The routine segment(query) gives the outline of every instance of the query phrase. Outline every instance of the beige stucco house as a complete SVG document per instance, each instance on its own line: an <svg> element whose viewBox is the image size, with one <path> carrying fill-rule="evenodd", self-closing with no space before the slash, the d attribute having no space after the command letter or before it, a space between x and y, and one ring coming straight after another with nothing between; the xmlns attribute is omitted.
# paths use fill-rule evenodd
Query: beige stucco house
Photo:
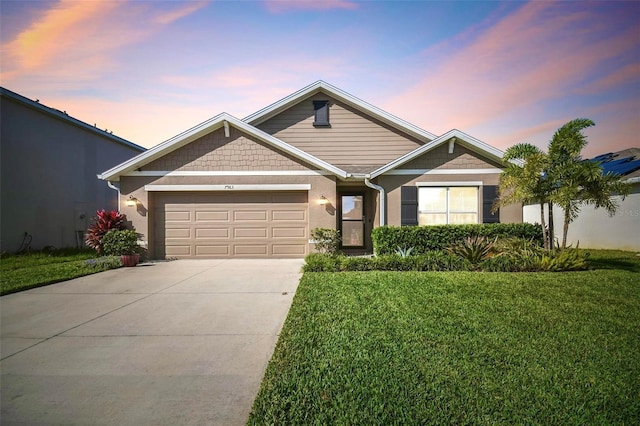
<svg viewBox="0 0 640 426"><path fill-rule="evenodd" d="M241 120L224 112L103 173L98 176L120 189L120 208L144 237L153 258L176 257L303 257L315 248L309 232L318 227L340 229L344 251L372 252L371 231L375 226L457 223L518 222L522 220L522 207L504 208L495 216L490 211L501 172L502 151L455 129L438 137L322 81L318 81Z"/></svg>
<svg viewBox="0 0 640 426"><path fill-rule="evenodd" d="M118 205L117 193L108 187L107 183L96 179L96 174L144 151L144 148L75 118L63 111L47 106L4 88L0 88L0 187L0 252L14 252L22 250L38 250L48 246L57 247L80 247L84 245L83 236L97 209L116 209Z"/></svg>

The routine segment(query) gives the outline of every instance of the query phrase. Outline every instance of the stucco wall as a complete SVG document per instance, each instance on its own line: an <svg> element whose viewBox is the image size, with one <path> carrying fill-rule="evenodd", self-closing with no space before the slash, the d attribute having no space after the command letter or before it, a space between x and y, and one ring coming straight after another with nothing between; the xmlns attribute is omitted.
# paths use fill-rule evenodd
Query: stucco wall
<svg viewBox="0 0 640 426"><path fill-rule="evenodd" d="M618 249L625 250L640 251L640 184L635 184L631 195L622 202L621 197L615 197L620 207L615 215L610 217L604 209L596 209L590 206L583 206L579 216L569 227L567 244L575 247L579 243L580 248ZM530 205L523 208L523 218L525 222L534 223L540 223L540 205ZM563 218L564 214L562 209L554 206L554 219L555 237L560 241L562 240ZM547 212L545 207L545 219Z"/></svg>
<svg viewBox="0 0 640 426"><path fill-rule="evenodd" d="M154 223L154 192L145 191L145 185L226 185L234 186L254 184L310 184L311 188L308 192L309 218L309 230L319 227L336 229L336 215L335 206L337 206L336 185L334 176L316 176L167 176L161 177L123 176L120 181L121 197L120 209L143 236L143 240L147 243L151 256L155 258L156 248L156 243L154 239L153 227L159 225ZM131 194L140 201L136 207L128 207L125 203ZM322 205L319 201L323 195L329 200L330 204ZM310 247L309 252L314 248Z"/></svg>
<svg viewBox="0 0 640 426"><path fill-rule="evenodd" d="M115 209L117 205L117 193L107 187L107 183L97 179L96 175L138 154L140 151L98 134L81 128L25 105L5 96L1 96L0 160L1 164L1 210L0 251L14 252L21 248L25 232L32 236L31 249L37 250L46 246L63 247L75 247L78 242L78 231L84 232L98 209Z"/></svg>

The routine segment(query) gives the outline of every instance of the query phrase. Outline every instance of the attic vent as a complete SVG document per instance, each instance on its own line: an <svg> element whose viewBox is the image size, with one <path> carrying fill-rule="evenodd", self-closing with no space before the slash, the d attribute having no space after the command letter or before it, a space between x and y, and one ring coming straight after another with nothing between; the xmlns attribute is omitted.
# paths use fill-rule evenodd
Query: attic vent
<svg viewBox="0 0 640 426"><path fill-rule="evenodd" d="M329 116L329 101L325 100L319 101L313 101L314 113L314 121L313 125L316 127L330 127Z"/></svg>

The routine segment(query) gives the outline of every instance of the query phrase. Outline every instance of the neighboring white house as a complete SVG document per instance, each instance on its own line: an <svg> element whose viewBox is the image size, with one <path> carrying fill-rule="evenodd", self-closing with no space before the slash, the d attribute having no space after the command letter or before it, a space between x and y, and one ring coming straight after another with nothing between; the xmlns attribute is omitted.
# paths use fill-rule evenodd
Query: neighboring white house
<svg viewBox="0 0 640 426"><path fill-rule="evenodd" d="M623 180L632 184L632 193L623 200L619 196L615 196L620 205L616 215L611 216L603 209L596 209L590 206L583 206L579 216L569 227L567 242L575 247L578 243L581 248L619 249L625 250L640 251L640 148L632 148L617 152L604 154L591 160L601 161L605 173L609 172L621 174ZM531 223L540 223L539 205L528 205L523 208L523 221ZM554 206L554 221L556 238L561 241L562 235L564 212L559 207Z"/></svg>

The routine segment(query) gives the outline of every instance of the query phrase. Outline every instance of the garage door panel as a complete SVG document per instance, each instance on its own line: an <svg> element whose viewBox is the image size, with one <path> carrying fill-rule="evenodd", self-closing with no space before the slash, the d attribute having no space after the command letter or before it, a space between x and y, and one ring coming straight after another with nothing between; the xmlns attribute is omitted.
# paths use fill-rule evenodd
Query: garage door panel
<svg viewBox="0 0 640 426"><path fill-rule="evenodd" d="M266 256L268 253L268 247L265 243L265 245L253 244L255 245L248 245L234 244L234 254L241 256Z"/></svg>
<svg viewBox="0 0 640 426"><path fill-rule="evenodd" d="M167 245L166 248L166 256L172 257L173 256L191 256L191 246L189 245Z"/></svg>
<svg viewBox="0 0 640 426"><path fill-rule="evenodd" d="M183 210L181 211L166 211L166 220L169 221L189 222L191 219L191 215L189 211L185 211Z"/></svg>
<svg viewBox="0 0 640 426"><path fill-rule="evenodd" d="M195 251L196 256L200 256L204 257L211 256L227 256L230 254L228 244L222 245L200 245L196 246L196 253Z"/></svg>
<svg viewBox="0 0 640 426"><path fill-rule="evenodd" d="M287 228L273 227L272 230L272 238L306 238L306 227L295 227Z"/></svg>
<svg viewBox="0 0 640 426"><path fill-rule="evenodd" d="M178 238L185 239L190 239L191 237L191 229L189 228L182 228L172 229L170 228L166 230L166 238L169 239L174 239Z"/></svg>
<svg viewBox="0 0 640 426"><path fill-rule="evenodd" d="M195 215L195 219L197 223L204 222L228 222L230 219L229 211L197 211Z"/></svg>
<svg viewBox="0 0 640 426"><path fill-rule="evenodd" d="M273 255L288 256L303 256L306 252L306 246L301 244L274 244L272 247Z"/></svg>
<svg viewBox="0 0 640 426"><path fill-rule="evenodd" d="M229 228L196 228L196 239L228 239L230 234L229 232Z"/></svg>
<svg viewBox="0 0 640 426"><path fill-rule="evenodd" d="M252 228L235 228L233 234L234 238L266 239L268 235L268 229L264 227L256 227Z"/></svg>
<svg viewBox="0 0 640 426"><path fill-rule="evenodd" d="M306 222L306 211L298 210L285 210L277 211L277 210L272 212L272 221L295 221Z"/></svg>
<svg viewBox="0 0 640 426"><path fill-rule="evenodd" d="M156 253L172 257L234 257L303 257L308 250L307 199L307 192L253 193L238 192L234 193L158 193L154 212L156 223L156 238L161 246Z"/></svg>

